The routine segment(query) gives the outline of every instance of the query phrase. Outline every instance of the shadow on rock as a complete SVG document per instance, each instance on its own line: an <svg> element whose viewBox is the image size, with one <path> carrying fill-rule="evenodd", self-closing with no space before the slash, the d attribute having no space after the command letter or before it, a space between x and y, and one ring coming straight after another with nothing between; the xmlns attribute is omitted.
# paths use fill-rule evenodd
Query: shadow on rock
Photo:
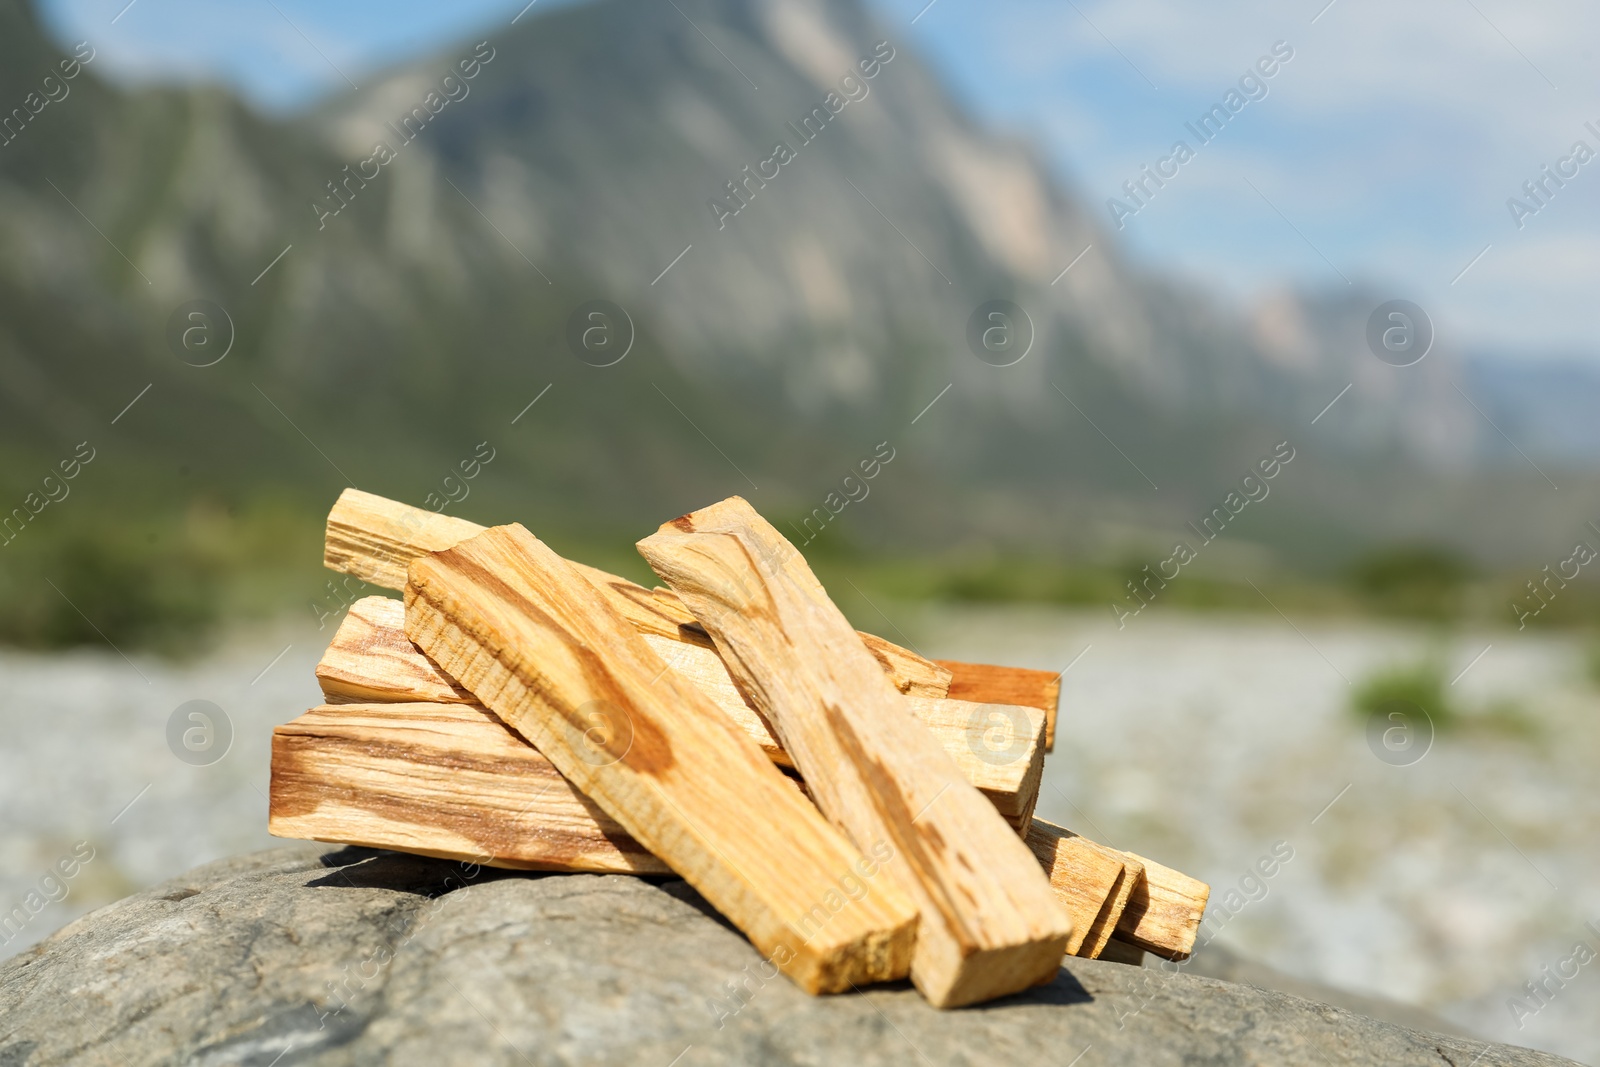
<svg viewBox="0 0 1600 1067"><path fill-rule="evenodd" d="M504 870L460 861L417 856L375 849L350 846L324 854L319 862L331 872L305 883L308 888L380 889L434 898L471 885L483 884L508 878L540 879L549 876L549 872Z"/></svg>

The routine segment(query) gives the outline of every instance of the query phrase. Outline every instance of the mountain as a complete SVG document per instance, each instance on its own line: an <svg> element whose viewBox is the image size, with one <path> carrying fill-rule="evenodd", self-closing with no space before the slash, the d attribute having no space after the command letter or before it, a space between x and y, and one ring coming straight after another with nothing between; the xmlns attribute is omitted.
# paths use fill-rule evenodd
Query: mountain
<svg viewBox="0 0 1600 1067"><path fill-rule="evenodd" d="M181 570L203 544L219 569L273 557L314 585L301 556L318 512L347 483L420 503L472 494L449 508L477 518L520 517L579 554L617 558L662 518L736 491L796 528L867 489L818 544L884 554L974 551L1098 558L1161 550L1285 440L1298 456L1271 504L1244 515L1229 540L1299 569L1335 569L1368 544L1397 539L1443 540L1486 559L1528 558L1588 500L1496 458L1498 435L1461 400L1460 365L1443 342L1418 366L1397 370L1366 351L1365 331L1377 294L1283 295L1241 312L1133 263L1029 147L974 122L919 58L854 0L685 0L675 5L599 0L530 17L379 75L293 119L264 119L219 87L121 89L101 79L93 60L0 151L0 446L7 458L0 488L20 503L80 441L99 451L73 498L38 514L39 537L16 537L1 581L15 598L72 543L106 558L95 574ZM23 105L72 49L46 40L25 3L0 0L0 98ZM992 300L1025 309L1010 325L1033 338L1023 359L973 348ZM895 455L871 486L843 480L882 447ZM462 479L460 464L493 453L479 480Z"/></svg>
<svg viewBox="0 0 1600 1067"><path fill-rule="evenodd" d="M1271 410L1294 398L1311 402L1341 374L1299 337L1250 336L1248 325L1229 321L1204 294L1181 291L1123 261L1112 238L1057 186L1030 146L995 136L970 121L931 72L852 0L710 0L684 9L612 1L565 9L492 43L512 60L489 71L429 145L439 174L456 183L532 261L575 265L617 300L645 310L684 373L777 377L789 404L802 413L867 404L906 389L892 364L895 349L918 345L951 357L936 367L917 361L928 385L945 375L1046 421L1060 421L1061 402L1039 394L1050 376L1092 361L1146 404L1167 412ZM349 159L364 156L438 79L438 69L408 68L328 104L317 117L330 145ZM969 355L966 321L978 304L997 297L1021 303L1037 326L1037 357L1002 375ZM1371 397L1415 405L1419 391L1386 386L1372 373ZM1458 444L1474 431L1460 421L1441 430ZM654 276L686 248L692 248L661 282ZM778 143L794 157L777 164Z"/></svg>
<svg viewBox="0 0 1600 1067"><path fill-rule="evenodd" d="M1472 394L1480 399L1486 413L1505 433L1500 447L1511 452L1510 440L1533 455L1572 465L1593 464L1600 456L1600 424L1593 415L1600 407L1600 366L1569 354L1516 355L1493 352L1472 352L1466 360L1466 374Z"/></svg>

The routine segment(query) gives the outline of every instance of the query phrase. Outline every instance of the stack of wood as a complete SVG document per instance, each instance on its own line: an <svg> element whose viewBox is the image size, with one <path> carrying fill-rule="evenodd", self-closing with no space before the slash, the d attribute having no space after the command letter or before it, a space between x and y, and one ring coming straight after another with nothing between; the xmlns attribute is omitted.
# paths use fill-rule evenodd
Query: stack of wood
<svg viewBox="0 0 1600 1067"><path fill-rule="evenodd" d="M520 525L489 528L347 489L328 516L326 565L405 596L364 598L351 607L316 672L327 702L274 731L269 830L281 836L386 848L510 869L682 876L803 989L818 994L907 977L937 1007L968 1005L1052 980L1065 954L1135 960L1146 951L1179 961L1191 952L1210 889L1203 882L1034 818L1045 753L1053 748L1060 680L1049 672L931 660L849 625L796 549L739 497L673 520L637 546L668 587L652 589L560 557Z"/></svg>

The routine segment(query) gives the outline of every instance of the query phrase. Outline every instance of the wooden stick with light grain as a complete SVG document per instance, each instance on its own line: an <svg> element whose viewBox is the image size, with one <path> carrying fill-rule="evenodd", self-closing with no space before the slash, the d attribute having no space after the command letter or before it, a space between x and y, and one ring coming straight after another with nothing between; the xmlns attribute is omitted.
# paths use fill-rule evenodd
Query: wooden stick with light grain
<svg viewBox="0 0 1600 1067"><path fill-rule="evenodd" d="M559 773L554 764L486 709L466 703L415 703L322 705L277 728L273 732L268 830L277 836L391 849L506 868L644 874L669 874L669 869Z"/></svg>
<svg viewBox="0 0 1600 1067"><path fill-rule="evenodd" d="M640 551L710 634L735 680L776 731L822 811L866 850L885 842L894 851L884 870L917 900L921 919L911 976L919 991L937 1008L974 1003L1050 981L1057 972L1072 927L1034 857L960 771L930 732L907 714L902 700L798 553L740 497L676 519L639 543Z"/></svg>
<svg viewBox="0 0 1600 1067"><path fill-rule="evenodd" d="M326 528L324 566L352 575L379 587L404 590L410 560L426 553L446 549L485 530L470 521L417 508L348 487L329 512ZM672 593L666 590L649 590L625 579L574 561L567 561L604 594L619 613L643 633L711 645L704 632ZM872 634L860 633L861 640L903 693L931 697L946 697L951 679L949 671L918 655Z"/></svg>
<svg viewBox="0 0 1600 1067"><path fill-rule="evenodd" d="M1114 938L1172 961L1186 960L1192 952L1209 897L1210 887L1206 883L1143 857L1132 856L1144 866L1146 875L1142 889L1136 888L1118 922Z"/></svg>
<svg viewBox="0 0 1600 1067"><path fill-rule="evenodd" d="M1025 832L1038 797L1044 754L1039 743L1044 715L1039 709L906 696L906 708L934 733L965 775L1020 834ZM397 599L373 596L352 603L315 671L328 703L447 702L477 704L476 699L436 666L404 635L404 605ZM737 688L720 656L711 648L646 633L642 637L665 662L703 692L780 766L794 765L762 718Z"/></svg>
<svg viewBox="0 0 1600 1067"><path fill-rule="evenodd" d="M1046 713L1045 751L1049 754L1054 749L1061 687L1061 674L1057 672L935 659L936 665L951 672L952 678L946 695L952 698L988 703L1034 707Z"/></svg>
<svg viewBox="0 0 1600 1067"><path fill-rule="evenodd" d="M1129 855L1091 841L1071 831L1034 818L1024 839L1047 873L1053 888L1074 922L1074 933L1068 945L1069 953L1088 958L1099 958L1107 947L1133 893L1144 879L1144 864Z"/></svg>
<svg viewBox="0 0 1600 1067"><path fill-rule="evenodd" d="M828 824L749 738L654 653L638 633L580 573L519 525L495 528L411 563L405 594L406 635L455 680L544 754L562 774L637 840L698 890L767 957L808 992L832 992L904 975L916 936L917 910L894 882Z"/></svg>

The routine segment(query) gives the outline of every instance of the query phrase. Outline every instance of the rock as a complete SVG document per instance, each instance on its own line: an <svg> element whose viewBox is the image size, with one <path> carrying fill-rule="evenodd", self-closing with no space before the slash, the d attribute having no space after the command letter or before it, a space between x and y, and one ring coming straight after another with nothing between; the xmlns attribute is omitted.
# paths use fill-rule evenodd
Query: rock
<svg viewBox="0 0 1600 1067"><path fill-rule="evenodd" d="M221 861L85 916L0 968L0 1067L57 1063L294 1065L299 1064L636 1064L689 1067L717 1064L971 1064L1306 1065L1501 1067L1571 1063L1555 1056L1398 1027L1300 998L1216 980L1096 961L1072 960L1051 985L978 1008L936 1013L905 984L831 998L811 998L765 969L754 950L681 881L614 876L513 874L372 850L299 845Z"/></svg>
<svg viewBox="0 0 1600 1067"><path fill-rule="evenodd" d="M1181 968L1187 973L1289 994L1327 1004L1399 1026L1462 1037L1478 1036L1449 1021L1422 1008L1374 995L1362 994L1289 975L1259 962L1241 956L1219 943L1210 943L1199 950ZM1145 966L1162 963L1157 957L1146 955Z"/></svg>

